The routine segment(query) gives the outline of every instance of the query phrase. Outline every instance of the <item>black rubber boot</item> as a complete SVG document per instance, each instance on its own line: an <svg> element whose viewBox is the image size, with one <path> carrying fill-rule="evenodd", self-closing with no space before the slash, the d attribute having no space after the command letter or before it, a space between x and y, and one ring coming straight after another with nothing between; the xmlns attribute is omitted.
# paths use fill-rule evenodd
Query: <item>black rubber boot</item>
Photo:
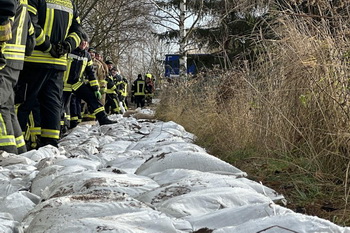
<svg viewBox="0 0 350 233"><path fill-rule="evenodd" d="M104 125L113 124L117 123L117 121L110 120L106 115L105 116L98 118L98 121L100 125Z"/></svg>

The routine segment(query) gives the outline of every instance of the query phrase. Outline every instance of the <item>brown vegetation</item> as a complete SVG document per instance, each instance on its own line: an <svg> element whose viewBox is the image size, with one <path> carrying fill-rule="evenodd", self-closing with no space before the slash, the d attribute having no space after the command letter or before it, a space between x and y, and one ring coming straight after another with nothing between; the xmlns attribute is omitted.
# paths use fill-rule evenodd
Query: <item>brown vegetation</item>
<svg viewBox="0 0 350 233"><path fill-rule="evenodd" d="M301 17L297 15L289 15L279 18L274 28L279 40L266 40L260 38L263 49L257 60L240 68L233 68L228 71L212 71L179 83L172 84L163 90L160 104L155 115L158 119L175 121L197 136L197 144L207 148L210 153L234 165L250 174L252 178L260 181L284 194L289 202L288 207L296 211L328 219L338 224L350 226L349 186L350 154L350 129L348 48L349 42L345 18L338 18L332 21L332 25L327 21L320 18L316 20L311 17Z"/></svg>

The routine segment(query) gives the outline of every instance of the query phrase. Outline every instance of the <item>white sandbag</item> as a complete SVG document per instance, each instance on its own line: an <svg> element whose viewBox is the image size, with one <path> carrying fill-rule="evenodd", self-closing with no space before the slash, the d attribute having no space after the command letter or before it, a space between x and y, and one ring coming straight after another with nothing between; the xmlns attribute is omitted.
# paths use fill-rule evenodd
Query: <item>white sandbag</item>
<svg viewBox="0 0 350 233"><path fill-rule="evenodd" d="M13 179L1 179L0 182L0 198L4 198L13 193L15 193L19 191L25 191L30 189L30 181L26 179L20 178L15 178ZM0 210L1 212L1 208Z"/></svg>
<svg viewBox="0 0 350 233"><path fill-rule="evenodd" d="M42 196L42 191L48 186L49 186L56 177L63 175L75 173L86 171L87 169L86 167L78 166L70 166L66 167L57 165L52 165L50 166L42 169L36 176L32 181L31 190L32 193L39 196Z"/></svg>
<svg viewBox="0 0 350 233"><path fill-rule="evenodd" d="M8 213L12 215L14 220L20 222L21 222L26 214L35 207L36 203L35 203L22 192L17 192L9 195L5 197L0 199L0 211Z"/></svg>
<svg viewBox="0 0 350 233"><path fill-rule="evenodd" d="M97 170L100 168L102 168L102 166L101 162L95 160L95 161L79 158L70 158L68 159L62 160L55 162L55 165L67 167L70 166L77 166L84 167L88 170Z"/></svg>
<svg viewBox="0 0 350 233"><path fill-rule="evenodd" d="M31 150L25 153L24 153L20 155L23 156L27 158L36 162L38 162L43 159L45 158L58 157L60 156L60 152L59 149L53 146L49 145L42 147L37 150Z"/></svg>
<svg viewBox="0 0 350 233"><path fill-rule="evenodd" d="M19 222L15 221L12 216L11 214L7 213L0 212L0 232L3 233L23 233L23 230Z"/></svg>
<svg viewBox="0 0 350 233"><path fill-rule="evenodd" d="M76 233L97 232L122 233L178 233L183 232L176 229L174 225L176 225L174 220L170 218L165 215L152 210L130 213L106 217L96 218L89 218L74 220L67 222L63 225L59 224L54 225L45 231L45 233L63 233L72 232ZM42 233L42 231L34 231L30 230L25 233ZM186 232L189 232L191 230L189 223Z"/></svg>
<svg viewBox="0 0 350 233"><path fill-rule="evenodd" d="M69 195L74 194L85 194L100 190L109 190L115 192L122 193L126 193L131 196L136 196L142 193L158 187L159 185L154 181L147 177L137 176L133 174L119 174L104 172L99 172L88 171L84 172L76 173L72 174L62 175L54 179L42 193L42 195L45 200L53 197L57 197Z"/></svg>
<svg viewBox="0 0 350 233"><path fill-rule="evenodd" d="M6 167L6 166L18 164L23 164L30 165L34 164L34 161L25 157L21 155L10 154L4 151L0 152L0 166Z"/></svg>
<svg viewBox="0 0 350 233"><path fill-rule="evenodd" d="M206 153L192 152L173 152L175 153L163 154L150 159L143 164L136 170L135 174L144 175L146 176L155 173L174 168L194 170L202 171L207 172L217 172L215 171L231 173L235 175L242 176L246 176L246 173L231 165L213 156Z"/></svg>
<svg viewBox="0 0 350 233"><path fill-rule="evenodd" d="M322 219L315 217L294 213L290 213L292 214L279 215L257 219L254 219L237 226L226 227L218 229L213 231L213 233L230 233L234 232L236 233L259 232L270 233L277 232L275 233L284 232L311 233L350 233L350 228L346 228L338 226L334 224L327 220Z"/></svg>
<svg viewBox="0 0 350 233"><path fill-rule="evenodd" d="M100 152L101 153L110 154L114 154L121 153L125 152L129 145L133 143L132 142L123 140L117 140L119 141L114 141L110 143L106 144L104 144Z"/></svg>
<svg viewBox="0 0 350 233"><path fill-rule="evenodd" d="M195 216L185 217L185 220L189 221L192 224L194 232L195 231L206 228L212 230L229 226L236 226L242 224L246 222L254 219L258 219L270 216L279 215L284 215L289 213L293 213L293 211L275 204L269 203L262 203L258 204L247 205L236 207L231 207L219 210L200 216Z"/></svg>
<svg viewBox="0 0 350 233"><path fill-rule="evenodd" d="M35 166L36 166L37 170L41 170L47 167L52 165L58 161L60 161L68 158L64 155L59 155L57 156L49 157L41 159Z"/></svg>
<svg viewBox="0 0 350 233"><path fill-rule="evenodd" d="M174 197L162 202L155 205L159 211L163 212L172 216L180 218L187 216L199 216L207 214L221 209L261 203L266 203L271 202L269 198L254 191L248 189L238 188L231 188L226 187L222 188L214 188L196 191L191 192L183 195Z"/></svg>
<svg viewBox="0 0 350 233"><path fill-rule="evenodd" d="M145 162L150 155L145 156L141 151L137 151L131 150L133 151L127 151L127 152L120 155L114 156L114 159L110 161L105 164L109 167L112 167L119 168L127 173L132 174L134 174L137 169ZM100 155L103 157L106 155Z"/></svg>
<svg viewBox="0 0 350 233"><path fill-rule="evenodd" d="M164 184L160 187L145 193L144 193L137 197L137 199L147 203L151 203L153 205L167 200L174 197L186 194L191 192L196 191L214 188L230 187L234 188L237 187L254 191L249 185L234 176L227 176L214 174L210 173L195 171L190 171L187 177L180 179L175 182L165 185ZM169 174L168 169L163 173ZM164 179L168 179L165 176Z"/></svg>
<svg viewBox="0 0 350 233"><path fill-rule="evenodd" d="M151 210L151 208L143 203L136 200L126 195L112 193L110 191L106 192L97 192L92 194L78 195L71 195L63 197L50 199L41 203L32 210L26 217L23 222L27 232L44 232L52 226L57 224L66 225L67 222L74 220L85 218L93 218L117 215L127 213L142 211L147 210Z"/></svg>
<svg viewBox="0 0 350 233"><path fill-rule="evenodd" d="M156 147L150 148L149 149L150 153L158 155L164 153L166 154L176 152L181 152L179 151L185 152L183 151L195 152L206 153L206 150L203 148L199 147L199 146L192 143L186 142L173 142L165 141L163 142L159 142Z"/></svg>

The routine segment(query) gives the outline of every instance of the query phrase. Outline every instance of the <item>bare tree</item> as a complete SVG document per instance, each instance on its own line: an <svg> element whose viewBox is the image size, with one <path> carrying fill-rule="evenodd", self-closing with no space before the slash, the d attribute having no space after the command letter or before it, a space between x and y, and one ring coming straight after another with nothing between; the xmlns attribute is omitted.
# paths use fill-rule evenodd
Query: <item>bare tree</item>
<svg viewBox="0 0 350 233"><path fill-rule="evenodd" d="M189 39L191 35L199 20L203 17L203 13L202 9L203 5L203 0L193 0L189 3L185 0L162 0L164 1L149 0L154 6L156 8L155 15L153 22L158 25L167 31L163 33L164 37L162 38L176 39L179 46L180 64L180 77L186 77L187 73L187 53L189 49ZM190 4L197 4L197 10L189 12L187 10L187 6ZM189 27L186 28L187 24L186 23L191 18L192 22Z"/></svg>

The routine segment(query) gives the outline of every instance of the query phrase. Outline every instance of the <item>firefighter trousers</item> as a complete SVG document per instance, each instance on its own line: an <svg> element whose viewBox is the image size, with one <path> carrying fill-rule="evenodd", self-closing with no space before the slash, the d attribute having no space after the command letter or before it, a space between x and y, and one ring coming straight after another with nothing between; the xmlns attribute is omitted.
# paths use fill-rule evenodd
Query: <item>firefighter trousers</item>
<svg viewBox="0 0 350 233"><path fill-rule="evenodd" d="M17 82L20 71L13 69L7 66L0 71L0 149L8 152L17 154L26 152L26 148L23 135L15 112L14 93L13 89Z"/></svg>
<svg viewBox="0 0 350 233"><path fill-rule="evenodd" d="M74 94L79 98L83 100L87 103L89 112L96 116L96 117L98 120L106 116L106 113L103 105L102 104L96 97L93 90L86 84L82 84L78 89L74 91Z"/></svg>
<svg viewBox="0 0 350 233"><path fill-rule="evenodd" d="M26 66L20 76L20 80L27 83L27 89L24 102L18 107L18 119L23 132L25 131L29 116L30 113L35 106L36 98L39 102L40 106L41 129L40 142L42 147L48 144L58 147L58 141L60 134L60 124L61 100L63 89L63 75L64 71L52 69Z"/></svg>

